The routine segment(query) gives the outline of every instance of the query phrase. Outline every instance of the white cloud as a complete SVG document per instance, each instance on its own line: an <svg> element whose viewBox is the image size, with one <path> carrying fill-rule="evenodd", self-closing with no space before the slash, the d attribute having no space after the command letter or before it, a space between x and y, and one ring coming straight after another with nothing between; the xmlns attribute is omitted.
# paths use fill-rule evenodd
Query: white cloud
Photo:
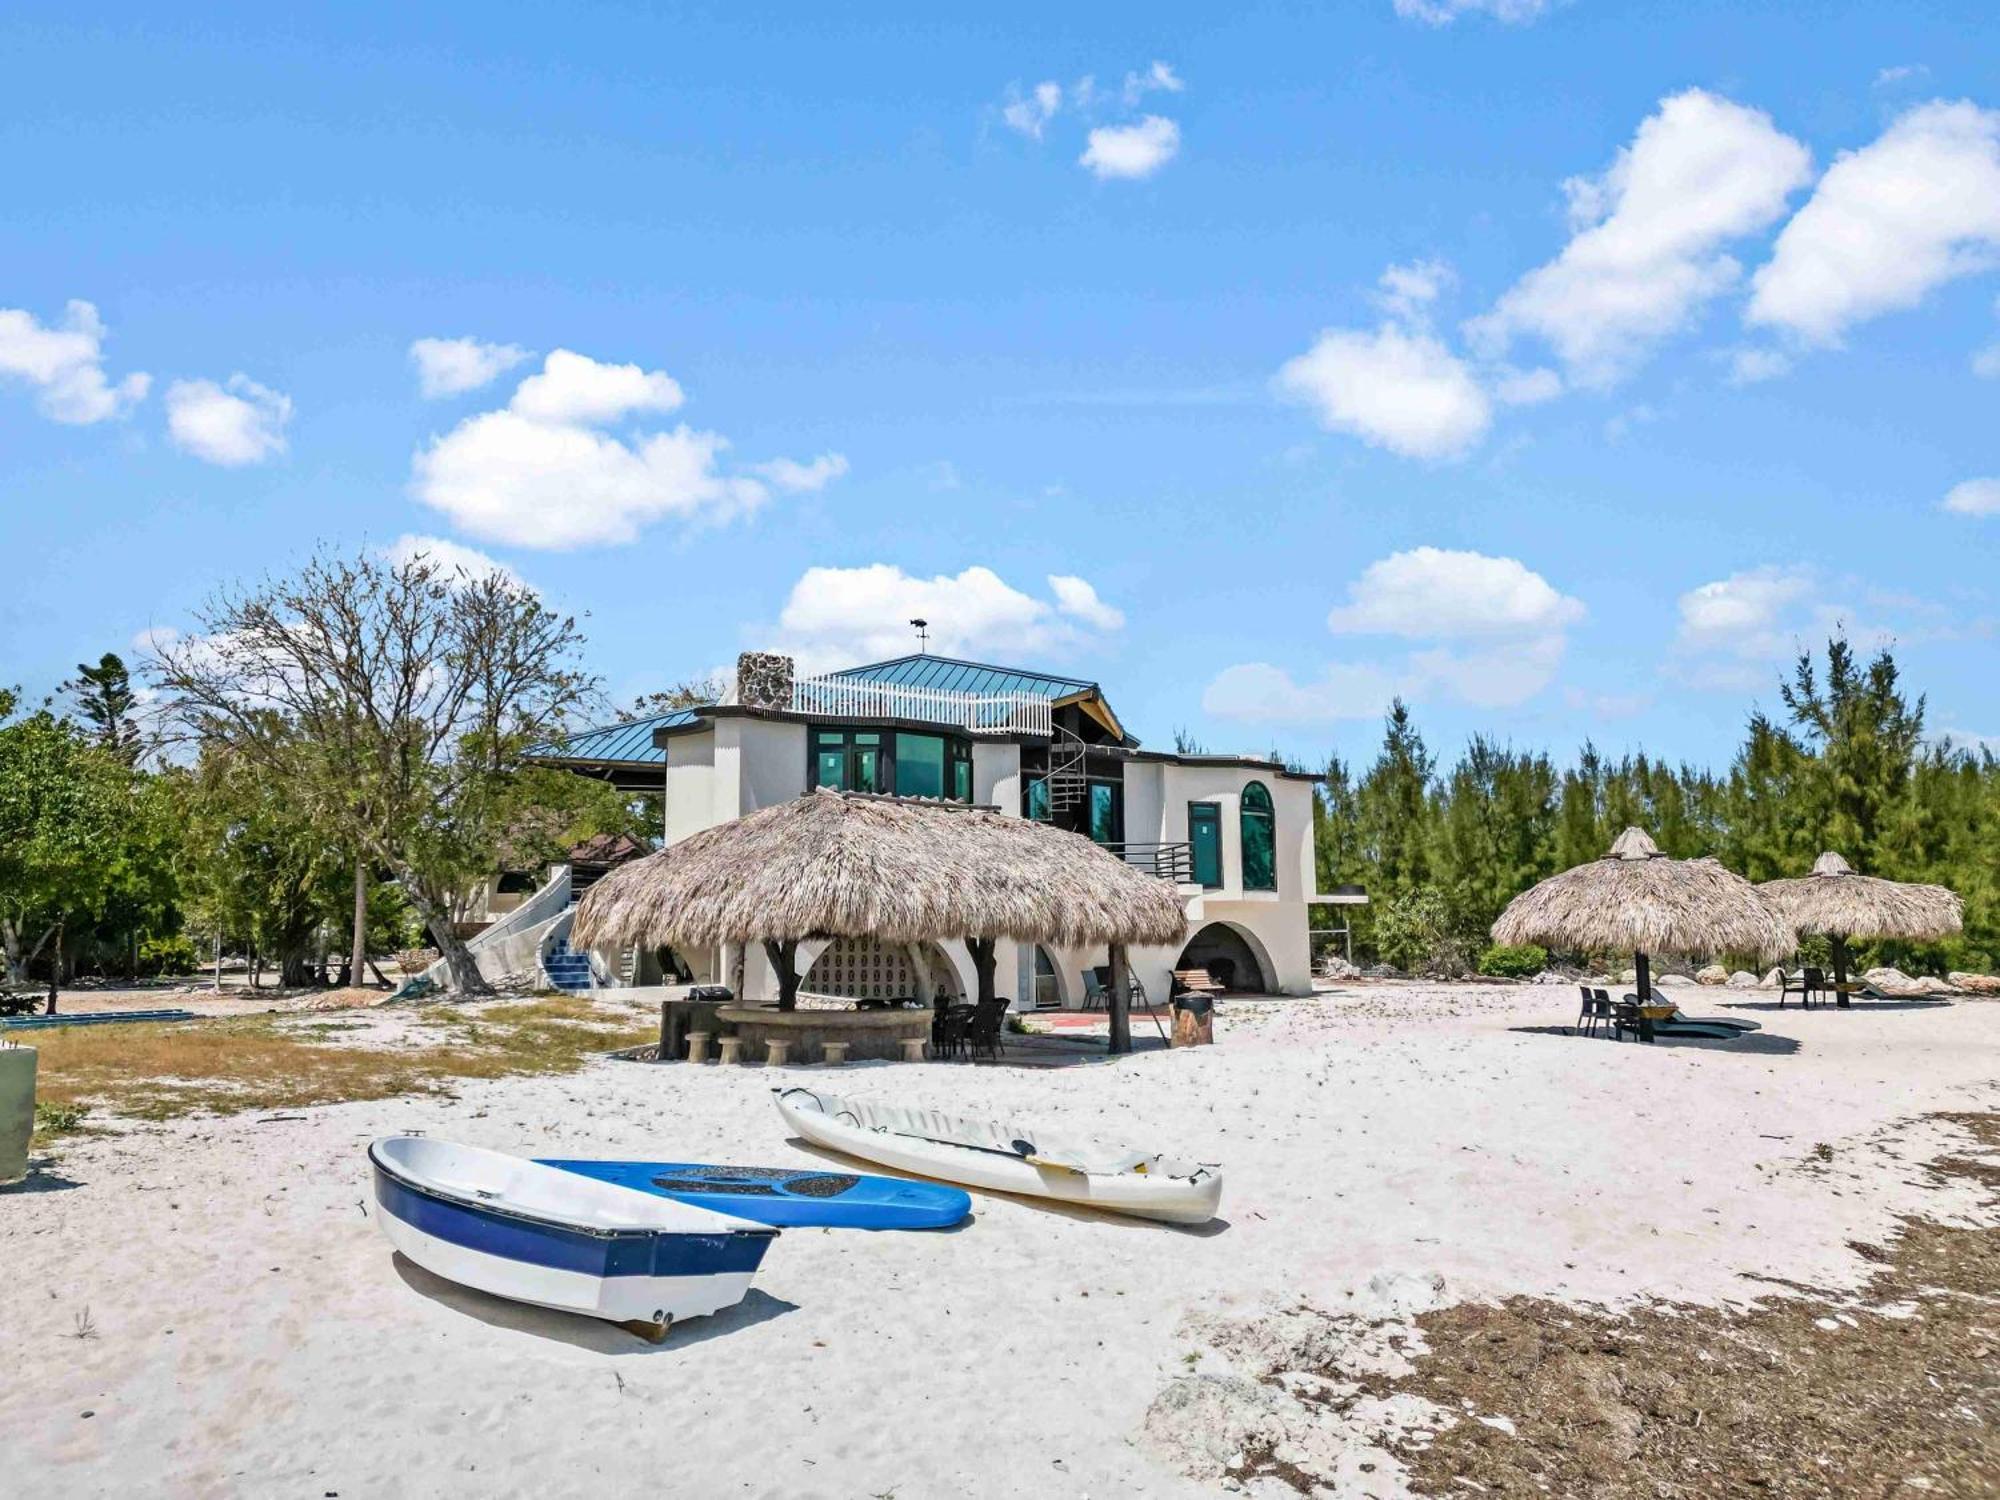
<svg viewBox="0 0 2000 1500"><path fill-rule="evenodd" d="M1982 517L2000 515L2000 478L1974 478L1960 483L1948 492L1940 506L1948 512L1967 516Z"/></svg>
<svg viewBox="0 0 2000 1500"><path fill-rule="evenodd" d="M1781 351L1767 348L1747 347L1732 351L1728 379L1731 385L1739 386L1757 383L1780 377L1789 372L1792 366L1791 357Z"/></svg>
<svg viewBox="0 0 2000 1500"><path fill-rule="evenodd" d="M933 654L996 658L1014 664L1031 664L1038 658L1070 652L1090 637L1064 606L1087 593L1102 615L1087 623L1099 629L1116 629L1103 621L1123 617L1096 599L1095 590L1081 579L1051 580L1055 601L1039 599L1010 585L988 568L971 565L957 575L917 578L888 563L851 568L813 567L800 576L785 602L774 634L778 648L796 657L802 671L819 671L908 654L917 644L909 619L927 619Z"/></svg>
<svg viewBox="0 0 2000 1500"><path fill-rule="evenodd" d="M0 377L23 381L36 390L36 406L47 418L67 424L88 425L119 415L144 398L150 387L150 375L131 373L112 385L103 369L103 344L107 331L95 306L86 300L70 300L60 325L45 326L26 310L0 308Z"/></svg>
<svg viewBox="0 0 2000 1500"><path fill-rule="evenodd" d="M1319 677L1301 684L1284 669L1268 663L1256 662L1228 666L1209 682L1201 699L1204 712L1219 718L1269 724L1304 724L1379 717L1397 694L1410 686L1378 667L1341 662L1329 665Z"/></svg>
<svg viewBox="0 0 2000 1500"><path fill-rule="evenodd" d="M1555 590L1546 579L1516 559L1420 546L1376 561L1348 586L1348 603L1330 611L1327 627L1337 633L1391 634L1411 638L1441 639L1557 632L1582 618L1585 606Z"/></svg>
<svg viewBox="0 0 2000 1500"><path fill-rule="evenodd" d="M1805 147L1776 129L1767 115L1701 90L1691 89L1664 99L1603 176L1565 182L1574 234L1557 259L1529 273L1505 294L1491 312L1467 325L1477 344L1497 358L1515 335L1535 335L1551 346L1577 384L1603 386L1616 381L1657 341L1685 326L1704 304L1736 282L1742 268L1721 248L1728 242L1766 227L1781 217L1789 194L1807 180L1811 160Z"/></svg>
<svg viewBox="0 0 2000 1500"><path fill-rule="evenodd" d="M1390 315L1402 320L1420 320L1428 316L1429 307L1456 278L1453 269L1441 260L1429 260L1389 265L1378 279L1378 300Z"/></svg>
<svg viewBox="0 0 2000 1500"><path fill-rule="evenodd" d="M619 436L601 429L623 418L675 410L685 398L679 385L663 372L599 362L566 349L548 354L541 371L522 380L507 407L470 416L417 452L412 465L411 492L471 535L504 544L553 549L631 542L648 523L673 516L691 524L722 522L761 507L770 491L758 478L722 473L718 462L728 443L721 435L687 427ZM825 482L845 460L833 454L781 471L788 480Z"/></svg>
<svg viewBox="0 0 2000 1500"><path fill-rule="evenodd" d="M1180 93L1186 87L1173 68L1164 61L1155 60L1145 72L1127 72L1120 98L1127 107L1136 106L1146 94L1157 91Z"/></svg>
<svg viewBox="0 0 2000 1500"><path fill-rule="evenodd" d="M1927 65L1921 64L1887 66L1879 70L1874 79L1875 87L1885 87L1927 75L1930 71Z"/></svg>
<svg viewBox="0 0 2000 1500"><path fill-rule="evenodd" d="M450 339L420 338L411 344L408 354L418 373L420 394L427 399L445 398L483 387L532 356L530 351L514 344L494 344L467 337Z"/></svg>
<svg viewBox="0 0 2000 1500"><path fill-rule="evenodd" d="M1683 592L1678 602L1680 622L1669 672L1693 686L1741 692L1769 686L1774 668L1800 651L1837 635L1865 651L1892 644L1898 632L1865 620L1852 605L1833 597L1830 585L1810 568L1794 565L1762 565ZM1873 595L1869 601L1877 605L1893 602Z"/></svg>
<svg viewBox="0 0 2000 1500"><path fill-rule="evenodd" d="M224 467L241 467L260 463L287 451L285 431L294 411L291 399L236 372L223 384L204 379L174 381L165 392L169 434L176 446L200 459Z"/></svg>
<svg viewBox="0 0 2000 1500"><path fill-rule="evenodd" d="M828 452L805 464L788 458L780 458L749 466L751 470L766 479L779 490L791 493L807 493L818 492L834 479L844 476L849 470L848 460L840 453Z"/></svg>
<svg viewBox="0 0 2000 1500"><path fill-rule="evenodd" d="M1502 369L1494 379L1493 396L1506 405L1531 405L1543 403L1562 394L1565 388L1561 376L1554 370L1544 367L1524 370Z"/></svg>
<svg viewBox="0 0 2000 1500"><path fill-rule="evenodd" d="M1047 580L1060 612L1094 628L1108 632L1122 629L1125 624L1124 613L1104 602L1090 583L1081 577L1070 575L1049 575Z"/></svg>
<svg viewBox="0 0 2000 1500"><path fill-rule="evenodd" d="M1377 716L1394 695L1416 700L1439 695L1484 708L1514 707L1541 692L1553 681L1567 650L1567 629L1585 615L1584 606L1515 559L1422 546L1376 561L1348 586L1348 602L1330 611L1327 625L1333 633L1390 635L1417 643L1399 662L1345 660L1329 664L1317 679L1301 683L1281 668L1261 662L1230 666L1212 680L1204 694L1204 710L1219 716L1259 721L1304 723Z"/></svg>
<svg viewBox="0 0 2000 1500"><path fill-rule="evenodd" d="M2000 378L2000 342L1988 346L1976 352L1970 361L1971 369L1976 376L1989 379Z"/></svg>
<svg viewBox="0 0 2000 1500"><path fill-rule="evenodd" d="M402 565L422 556L440 568L475 582L490 577L497 577L518 588L530 587L514 569L484 553L448 539L405 533L380 551L381 556L392 564Z"/></svg>
<svg viewBox="0 0 2000 1500"><path fill-rule="evenodd" d="M1010 85L1007 102L1002 107L1002 120L1017 132L1036 140L1042 139L1046 127L1060 110L1063 102L1063 90L1056 81L1042 81L1024 95L1018 85Z"/></svg>
<svg viewBox="0 0 2000 1500"><path fill-rule="evenodd" d="M1134 125L1097 127L1089 132L1087 147L1077 161L1101 180L1147 178L1171 161L1178 152L1180 141L1179 128L1174 121L1158 115L1148 115Z"/></svg>
<svg viewBox="0 0 2000 1500"><path fill-rule="evenodd" d="M1275 377L1279 393L1313 407L1323 427L1357 435L1368 443L1408 457L1443 459L1461 456L1483 438L1491 423L1491 402L1465 364L1430 332L1385 323L1372 332L1334 329L1325 330L1311 349L1287 362Z"/></svg>
<svg viewBox="0 0 2000 1500"><path fill-rule="evenodd" d="M2000 249L2000 112L1940 100L1901 115L1873 144L1841 155L1778 237L1770 261L1756 273L1748 321L1785 330L1810 343L1835 345L1848 327L1883 313L1915 306L1933 289L1953 279L1992 266Z"/></svg>
<svg viewBox="0 0 2000 1500"><path fill-rule="evenodd" d="M672 412L685 401L681 386L663 371L646 371L636 364L606 364L562 348L548 355L542 371L523 379L510 403L510 410L527 420L551 424L602 425L639 412Z"/></svg>
<svg viewBox="0 0 2000 1500"><path fill-rule="evenodd" d="M1447 26L1463 15L1487 15L1506 24L1524 24L1536 20L1551 8L1552 0L1394 0L1394 10L1398 16L1434 26Z"/></svg>

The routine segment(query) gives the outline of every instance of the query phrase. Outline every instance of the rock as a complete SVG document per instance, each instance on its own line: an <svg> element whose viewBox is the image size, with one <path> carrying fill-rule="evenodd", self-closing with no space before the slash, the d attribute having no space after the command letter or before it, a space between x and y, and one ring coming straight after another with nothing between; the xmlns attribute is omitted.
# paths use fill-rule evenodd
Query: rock
<svg viewBox="0 0 2000 1500"><path fill-rule="evenodd" d="M1556 986L1567 986L1576 982L1567 975L1551 970L1543 970L1530 978L1528 982L1535 985Z"/></svg>
<svg viewBox="0 0 2000 1500"><path fill-rule="evenodd" d="M1893 967L1879 967L1867 971L1861 978L1883 994L1919 996L1953 991L1957 985L1940 978L1910 976Z"/></svg>
<svg viewBox="0 0 2000 1500"><path fill-rule="evenodd" d="M1406 977L1402 971L1388 964L1378 963L1366 967L1362 972L1365 977L1373 979L1400 979Z"/></svg>
<svg viewBox="0 0 2000 1500"><path fill-rule="evenodd" d="M1736 971L1729 974L1726 981L1726 987L1732 989L1747 989L1757 987L1759 982L1757 976L1746 971Z"/></svg>
<svg viewBox="0 0 2000 1500"><path fill-rule="evenodd" d="M1722 965L1712 964L1702 968L1695 973L1694 978L1698 984L1709 986L1723 986L1729 981L1729 973Z"/></svg>
<svg viewBox="0 0 2000 1500"><path fill-rule="evenodd" d="M1768 989L1777 989L1782 987L1785 971L1780 967L1773 967L1764 974L1756 987Z"/></svg>
<svg viewBox="0 0 2000 1500"><path fill-rule="evenodd" d="M1951 971L1947 977L1952 986L1968 993L1987 995L2000 995L2000 976L1978 974L1961 971Z"/></svg>
<svg viewBox="0 0 2000 1500"><path fill-rule="evenodd" d="M1361 976L1363 972L1359 966L1339 956L1331 956L1322 960L1320 967L1321 976L1330 979L1353 979Z"/></svg>

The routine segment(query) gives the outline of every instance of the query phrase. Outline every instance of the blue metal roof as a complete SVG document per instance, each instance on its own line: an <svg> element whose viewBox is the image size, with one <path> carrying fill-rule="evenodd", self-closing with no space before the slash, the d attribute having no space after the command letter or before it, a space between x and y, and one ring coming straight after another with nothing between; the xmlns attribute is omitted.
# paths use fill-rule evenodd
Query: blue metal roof
<svg viewBox="0 0 2000 1500"><path fill-rule="evenodd" d="M694 710L684 709L668 713L585 730L558 741L536 747L529 753L539 759L610 763L664 765L665 751L653 744L652 733L656 728L680 726L696 722Z"/></svg>
<svg viewBox="0 0 2000 1500"><path fill-rule="evenodd" d="M1093 690L1097 684L1087 681L918 653L888 661L849 668L829 674L836 677L876 681L987 696L1017 692L1035 694L1055 699Z"/></svg>

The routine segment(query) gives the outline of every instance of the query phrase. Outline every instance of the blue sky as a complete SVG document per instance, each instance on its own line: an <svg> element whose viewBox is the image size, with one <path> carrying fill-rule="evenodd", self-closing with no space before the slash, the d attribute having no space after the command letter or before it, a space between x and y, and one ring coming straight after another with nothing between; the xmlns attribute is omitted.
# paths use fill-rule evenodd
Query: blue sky
<svg viewBox="0 0 2000 1500"><path fill-rule="evenodd" d="M827 665L905 649L918 611L950 651L1099 678L1142 737L1366 758L1392 691L1447 754L1478 728L1569 757L1578 741L1720 762L1796 647L1841 620L1859 640L1893 639L1939 730L2000 737L2000 25L1990 4L1353 0L1336 7L1011 7L1003 20L926 7L356 6L283 16L263 7L10 7L0 21L0 555L0 678L45 693L81 658L190 624L204 594L328 544L393 548L414 537L476 550L587 617L592 664L620 700L775 643Z"/></svg>

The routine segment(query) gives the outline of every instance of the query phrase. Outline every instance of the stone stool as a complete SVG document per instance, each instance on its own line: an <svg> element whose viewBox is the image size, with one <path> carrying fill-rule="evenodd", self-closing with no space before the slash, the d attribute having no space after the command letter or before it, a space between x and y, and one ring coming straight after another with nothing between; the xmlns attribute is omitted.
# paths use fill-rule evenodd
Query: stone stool
<svg viewBox="0 0 2000 1500"><path fill-rule="evenodd" d="M850 1043L843 1041L828 1041L823 1044L823 1062L829 1065L844 1065L847 1060L847 1053Z"/></svg>
<svg viewBox="0 0 2000 1500"><path fill-rule="evenodd" d="M766 1067L782 1067L786 1065L791 1044L790 1039L774 1039L767 1040L767 1050Z"/></svg>
<svg viewBox="0 0 2000 1500"><path fill-rule="evenodd" d="M719 1044L721 1049L720 1062L725 1065L739 1064L742 1041L740 1037L732 1035L722 1037Z"/></svg>
<svg viewBox="0 0 2000 1500"><path fill-rule="evenodd" d="M925 1052L926 1042L921 1038L902 1038L901 1042L902 1052L902 1060L906 1062L921 1062L925 1060Z"/></svg>
<svg viewBox="0 0 2000 1500"><path fill-rule="evenodd" d="M704 1031L693 1030L687 1033L688 1053L688 1062L695 1064L704 1063L707 1059L707 1050L712 1034Z"/></svg>

